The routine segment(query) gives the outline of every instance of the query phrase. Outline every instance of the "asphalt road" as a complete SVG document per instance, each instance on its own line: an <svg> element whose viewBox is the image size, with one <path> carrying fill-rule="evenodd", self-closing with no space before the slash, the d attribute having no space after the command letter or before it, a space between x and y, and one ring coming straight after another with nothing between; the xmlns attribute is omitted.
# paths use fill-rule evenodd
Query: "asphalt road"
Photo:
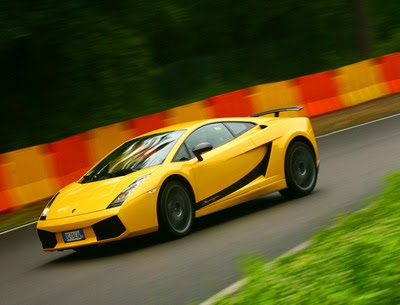
<svg viewBox="0 0 400 305"><path fill-rule="evenodd" d="M400 115L393 118L318 139L321 162L319 179L315 191L308 197L285 202L278 194L272 194L197 220L192 234L182 239L169 242L162 241L155 235L136 238L99 248L95 254L80 255L72 251L43 253L33 225L5 234L0 236L0 304L187 304L200 302L242 277L239 261L247 253L260 254L269 259L273 259L300 243L305 241L322 228L332 225L337 216L364 207L362 199L378 193L383 186L383 177L392 171L400 168Z"/></svg>

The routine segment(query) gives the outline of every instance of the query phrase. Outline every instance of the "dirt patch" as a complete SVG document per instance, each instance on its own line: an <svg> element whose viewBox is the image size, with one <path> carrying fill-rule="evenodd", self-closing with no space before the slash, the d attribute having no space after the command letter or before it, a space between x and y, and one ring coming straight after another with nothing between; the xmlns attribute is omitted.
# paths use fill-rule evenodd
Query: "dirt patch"
<svg viewBox="0 0 400 305"><path fill-rule="evenodd" d="M43 210L49 200L49 198L30 204L26 205L22 207L17 207L13 210L6 213L0 214L0 232L2 232L15 227L36 221L37 221Z"/></svg>
<svg viewBox="0 0 400 305"><path fill-rule="evenodd" d="M394 114L400 113L400 94L394 95L374 100L338 111L316 117L311 119L312 124L316 135L321 135L341 129L356 125L377 119Z"/></svg>

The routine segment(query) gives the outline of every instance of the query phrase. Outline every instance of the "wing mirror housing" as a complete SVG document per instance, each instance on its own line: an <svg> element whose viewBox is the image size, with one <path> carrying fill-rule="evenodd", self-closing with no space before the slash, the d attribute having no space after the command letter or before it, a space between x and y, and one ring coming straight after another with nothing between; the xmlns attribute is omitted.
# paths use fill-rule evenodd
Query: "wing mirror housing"
<svg viewBox="0 0 400 305"><path fill-rule="evenodd" d="M197 144L192 150L193 154L196 156L199 161L203 161L203 159L201 155L206 152L210 151L214 148L213 147L210 143L206 142L202 142L204 143Z"/></svg>

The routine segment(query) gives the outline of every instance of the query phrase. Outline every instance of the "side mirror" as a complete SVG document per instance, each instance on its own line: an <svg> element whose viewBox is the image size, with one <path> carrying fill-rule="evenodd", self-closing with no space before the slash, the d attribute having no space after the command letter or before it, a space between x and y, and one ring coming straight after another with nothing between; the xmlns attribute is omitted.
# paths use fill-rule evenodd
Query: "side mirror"
<svg viewBox="0 0 400 305"><path fill-rule="evenodd" d="M203 161L202 154L209 151L213 149L213 147L210 143L206 142L202 142L204 143L197 144L192 150L192 151L199 161Z"/></svg>

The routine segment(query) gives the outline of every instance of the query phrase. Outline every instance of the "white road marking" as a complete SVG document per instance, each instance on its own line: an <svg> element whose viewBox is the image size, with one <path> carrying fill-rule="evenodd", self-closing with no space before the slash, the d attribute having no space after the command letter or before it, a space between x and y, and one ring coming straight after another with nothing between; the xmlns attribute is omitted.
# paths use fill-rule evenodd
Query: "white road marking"
<svg viewBox="0 0 400 305"><path fill-rule="evenodd" d="M202 305L212 305L217 302L216 301L222 297L231 295L235 293L241 289L245 284L247 282L246 279L241 279L243 280L238 280L238 281L232 284L226 288L222 290L205 301L199 304Z"/></svg>
<svg viewBox="0 0 400 305"><path fill-rule="evenodd" d="M246 284L247 280L245 279L241 279L232 284L226 288L215 294L205 301L199 304L202 305L213 305L220 298L224 296L227 296L232 295L237 292ZM297 253L307 248L311 245L311 241L307 241L299 244L283 254L278 257L279 258L274 259L274 261L280 258ZM272 262L267 263L268 264Z"/></svg>
<svg viewBox="0 0 400 305"><path fill-rule="evenodd" d="M381 121L392 118L398 116L400 116L400 113L399 113L371 121L357 125L339 130L323 135L318 136L315 138L323 138L332 135L349 130L367 125ZM9 230L2 232L0 232L0 235L2 235L19 229L37 223L37 221L35 221Z"/></svg>
<svg viewBox="0 0 400 305"><path fill-rule="evenodd" d="M35 221L33 222L19 226L15 228L10 229L2 232L0 232L0 236L1 235L17 230L37 223L37 221Z"/></svg>
<svg viewBox="0 0 400 305"><path fill-rule="evenodd" d="M326 137L332 135L346 131L360 127L374 123L388 119L398 116L400 116L400 112L396 114L392 115L382 118L371 121L353 126L335 131L322 135L316 137L317 139L320 138Z"/></svg>

